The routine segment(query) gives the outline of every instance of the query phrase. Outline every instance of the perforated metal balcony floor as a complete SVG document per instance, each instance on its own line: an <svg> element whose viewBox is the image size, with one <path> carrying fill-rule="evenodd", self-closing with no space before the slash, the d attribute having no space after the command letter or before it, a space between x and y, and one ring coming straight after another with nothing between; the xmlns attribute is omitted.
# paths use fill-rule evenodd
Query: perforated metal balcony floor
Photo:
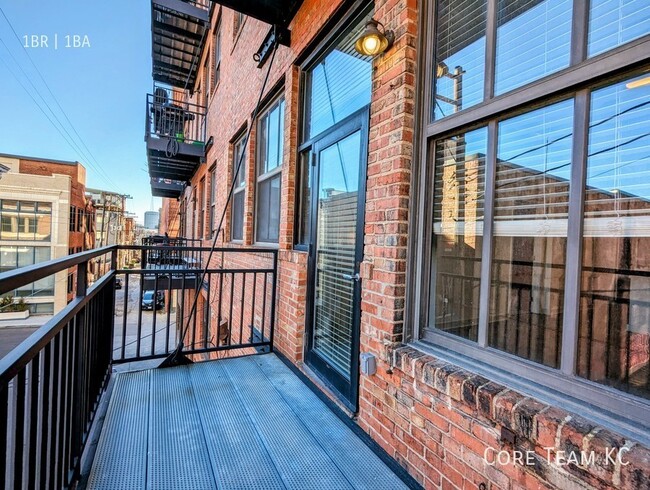
<svg viewBox="0 0 650 490"><path fill-rule="evenodd" d="M117 374L88 482L87 488L108 490L159 489L207 490L212 489L392 489L407 488L403 481L275 355L269 354L204 362L181 367Z"/></svg>

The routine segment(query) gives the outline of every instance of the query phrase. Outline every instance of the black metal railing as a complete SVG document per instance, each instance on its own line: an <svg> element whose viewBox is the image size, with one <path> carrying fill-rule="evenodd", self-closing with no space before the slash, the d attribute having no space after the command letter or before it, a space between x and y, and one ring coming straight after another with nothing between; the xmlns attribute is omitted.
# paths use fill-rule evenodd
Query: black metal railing
<svg viewBox="0 0 650 490"><path fill-rule="evenodd" d="M206 108L200 105L183 101L174 89L158 85L154 87L154 93L147 95L147 113L146 137L164 138L176 143L183 143L198 146L203 148L206 140Z"/></svg>
<svg viewBox="0 0 650 490"><path fill-rule="evenodd" d="M140 253L142 265L157 246L110 246L0 274L0 294L76 266L77 272L76 296L71 302L0 361L0 447L7 450L0 452L0 480L6 488L70 488L79 480L82 457L101 398L110 378L112 364L162 358L172 352L183 338L183 352L195 361L226 356L271 351L273 347L277 277L277 251L264 249L217 249L204 276L202 270L194 268L154 268L109 270L91 286L87 286L87 277L93 261L108 254L112 267L120 263L119 254ZM198 302L195 311L190 307L198 293Z"/></svg>
<svg viewBox="0 0 650 490"><path fill-rule="evenodd" d="M141 361L165 357L175 350L181 338L183 342L183 353L200 358L227 356L226 351L236 351L237 355L272 350L275 313L277 270L277 251L264 249L217 249L208 269L200 269L180 266L171 268L165 263L152 263L146 258L159 251L155 245L141 248L146 269L117 270L118 277L123 278L121 291L118 290L114 329L113 362L118 363ZM207 254L209 248L187 247L200 254ZM169 252L187 253L177 247L168 246ZM192 304L197 293L199 298L193 310Z"/></svg>
<svg viewBox="0 0 650 490"><path fill-rule="evenodd" d="M142 259L141 263L146 269L166 268L179 268L196 269L202 267L202 257L206 249L201 248L202 241L198 239L174 238L169 238L161 236L146 237L142 239L142 243L145 248L141 249Z"/></svg>
<svg viewBox="0 0 650 490"><path fill-rule="evenodd" d="M108 253L115 254L114 247L100 249L0 274L0 294L75 266L78 275L76 296L67 306L0 361L0 446L7 451L0 451L0 480L6 488L68 488L79 476L81 457L99 401L110 375L111 355L111 325L113 316L114 272L110 272L90 287L86 285L86 274L90 260Z"/></svg>

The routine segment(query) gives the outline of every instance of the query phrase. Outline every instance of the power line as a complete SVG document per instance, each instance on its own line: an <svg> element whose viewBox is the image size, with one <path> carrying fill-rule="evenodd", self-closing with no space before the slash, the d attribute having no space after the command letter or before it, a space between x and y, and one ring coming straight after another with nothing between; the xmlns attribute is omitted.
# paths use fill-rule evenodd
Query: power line
<svg viewBox="0 0 650 490"><path fill-rule="evenodd" d="M8 24L21 48L25 51L27 57L34 68L52 98L56 104L81 144L85 149L90 157L89 159L79 146L77 150L89 164L98 171L107 183L119 189L119 187L110 177L103 168L78 132L51 89L45 78L31 57L28 51L20 40L18 35L11 22L2 8L0 6L0 12ZM36 92L46 105L57 121L68 135L73 142L75 140L70 134L39 91L14 57L8 47L0 37L0 40L25 76ZM96 166L93 165L93 161Z"/></svg>

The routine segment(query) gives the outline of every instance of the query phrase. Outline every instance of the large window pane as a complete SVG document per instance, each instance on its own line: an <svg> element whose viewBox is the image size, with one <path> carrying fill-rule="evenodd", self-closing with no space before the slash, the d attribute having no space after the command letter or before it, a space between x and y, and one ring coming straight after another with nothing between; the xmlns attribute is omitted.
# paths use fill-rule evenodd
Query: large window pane
<svg viewBox="0 0 650 490"><path fill-rule="evenodd" d="M242 136L234 145L233 150L232 170L235 182L235 184L231 207L231 240L243 240L244 216L245 191L246 181L246 155L245 142L246 138Z"/></svg>
<svg viewBox="0 0 650 490"><path fill-rule="evenodd" d="M578 357L578 375L650 398L650 130L648 124L650 117L650 84L638 84L644 77L634 79L598 90L592 93L591 105L584 218L584 228Z"/></svg>
<svg viewBox="0 0 650 490"><path fill-rule="evenodd" d="M650 3L646 0L590 0L588 46L588 55L593 56L650 33Z"/></svg>
<svg viewBox="0 0 650 490"><path fill-rule="evenodd" d="M484 97L486 18L487 0L442 0L437 3L436 22L436 58L434 66L435 73L434 118L438 119L481 102Z"/></svg>
<svg viewBox="0 0 650 490"><path fill-rule="evenodd" d="M259 184L258 189L257 216L257 229L256 240L260 242L278 242L279 236L280 214L280 190L281 174L276 174L275 176L265 180Z"/></svg>
<svg viewBox="0 0 650 490"><path fill-rule="evenodd" d="M354 44L365 28L365 21L359 23L356 28L349 32L327 56L307 73L307 116L305 120L305 140L322 132L370 103L371 97L371 81L372 59L356 52Z"/></svg>
<svg viewBox="0 0 650 490"><path fill-rule="evenodd" d="M241 191L233 195L232 204L231 238L234 240L243 240L243 232L244 210L244 200L245 192Z"/></svg>
<svg viewBox="0 0 650 490"><path fill-rule="evenodd" d="M433 274L431 286L431 326L444 331L475 341L478 335L479 298L484 209L485 159L487 140L487 130L483 128L438 141L435 148L433 234Z"/></svg>
<svg viewBox="0 0 650 490"><path fill-rule="evenodd" d="M495 196L495 210L489 328L489 345L527 359L555 367L559 366L560 347L563 311L569 183L571 168L573 101L567 100L499 123Z"/></svg>
<svg viewBox="0 0 650 490"><path fill-rule="evenodd" d="M499 95L568 66L570 61L570 50L572 15L572 0L566 0L498 0L495 94Z"/></svg>

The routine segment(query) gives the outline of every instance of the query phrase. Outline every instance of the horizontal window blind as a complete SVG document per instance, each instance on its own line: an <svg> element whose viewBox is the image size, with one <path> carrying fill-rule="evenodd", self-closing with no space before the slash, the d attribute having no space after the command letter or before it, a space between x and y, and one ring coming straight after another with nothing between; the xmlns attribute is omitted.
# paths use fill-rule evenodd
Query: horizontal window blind
<svg viewBox="0 0 650 490"><path fill-rule="evenodd" d="M501 94L561 69L569 66L573 1L569 0L529 0L525 1L499 0L497 19L498 24L497 31L495 93Z"/></svg>
<svg viewBox="0 0 650 490"><path fill-rule="evenodd" d="M484 97L485 49L487 0L442 0L437 3L436 24L436 61L434 65L435 89L435 98L434 117L438 119L481 102Z"/></svg>
<svg viewBox="0 0 650 490"><path fill-rule="evenodd" d="M650 33L650 3L646 0L590 0L588 50L588 56L593 56Z"/></svg>

